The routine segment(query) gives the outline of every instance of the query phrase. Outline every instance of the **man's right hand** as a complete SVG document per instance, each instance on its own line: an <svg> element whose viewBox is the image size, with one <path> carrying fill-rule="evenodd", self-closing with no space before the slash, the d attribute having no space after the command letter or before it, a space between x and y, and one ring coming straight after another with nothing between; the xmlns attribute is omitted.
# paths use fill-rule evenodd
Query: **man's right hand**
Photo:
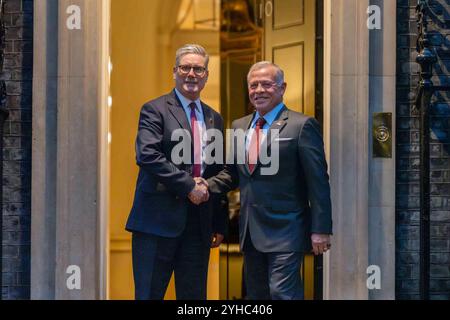
<svg viewBox="0 0 450 320"><path fill-rule="evenodd" d="M208 186L207 181L200 177L197 177L193 179L196 183L196 184L194 188L188 195L189 200L196 205L198 205L209 200Z"/></svg>

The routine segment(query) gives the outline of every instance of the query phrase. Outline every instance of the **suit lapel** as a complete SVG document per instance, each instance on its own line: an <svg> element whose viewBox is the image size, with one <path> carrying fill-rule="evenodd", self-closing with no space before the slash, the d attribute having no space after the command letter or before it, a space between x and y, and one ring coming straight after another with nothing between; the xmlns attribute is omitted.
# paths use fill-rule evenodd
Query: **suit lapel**
<svg viewBox="0 0 450 320"><path fill-rule="evenodd" d="M256 114L256 112L254 112L251 117L248 118L247 121L242 122L244 123L244 127L240 128L243 129L245 131L249 130L251 125L251 123L254 118Z"/></svg>
<svg viewBox="0 0 450 320"><path fill-rule="evenodd" d="M214 126L213 113L210 107L205 104L202 102L201 102L204 120L205 125L205 129L208 131L210 129L215 128ZM211 165L206 165L203 174L203 176L208 176L208 172ZM213 141L206 141L207 145L211 143Z"/></svg>
<svg viewBox="0 0 450 320"><path fill-rule="evenodd" d="M202 102L201 103L203 111L204 119L206 130L208 130L212 128L214 128L213 114L209 106L208 106Z"/></svg>
<svg viewBox="0 0 450 320"><path fill-rule="evenodd" d="M167 102L169 106L169 110L183 129L188 130L191 135L191 129L185 112L181 104L176 96L176 94L174 90L169 94L169 97L167 101Z"/></svg>
<svg viewBox="0 0 450 320"><path fill-rule="evenodd" d="M247 146L247 142L245 139L244 149L245 147L245 158L246 160L244 165L242 165L243 167L243 171L247 174L245 175L251 176L251 174L248 165L248 161ZM249 117L248 121L243 122L243 124L244 124L242 128L238 128L245 131L247 137L248 130L250 130L251 123L254 118L256 114L256 112L255 111L251 117Z"/></svg>
<svg viewBox="0 0 450 320"><path fill-rule="evenodd" d="M272 130L277 130L280 135L282 131L283 130L287 123L288 117L288 110L285 105L280 112L278 116L273 122L271 126L268 131L267 137L264 142L263 145L267 145L267 148L270 148L272 142L272 138L271 134Z"/></svg>

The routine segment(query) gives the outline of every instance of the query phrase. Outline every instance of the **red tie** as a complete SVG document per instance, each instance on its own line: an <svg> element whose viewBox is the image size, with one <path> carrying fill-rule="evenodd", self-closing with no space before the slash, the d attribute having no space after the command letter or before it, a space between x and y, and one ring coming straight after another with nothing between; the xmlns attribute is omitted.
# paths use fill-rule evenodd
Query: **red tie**
<svg viewBox="0 0 450 320"><path fill-rule="evenodd" d="M198 125L198 122L195 111L197 105L193 102L188 105L191 109L190 117L193 146L194 160L192 175L194 177L201 177L201 151L202 153L201 146L200 133Z"/></svg>
<svg viewBox="0 0 450 320"><path fill-rule="evenodd" d="M250 173L254 173L253 172L258 161L258 157L260 149L261 137L261 130L264 125L266 122L264 118L260 117L256 122L256 125L250 141L250 144L248 150L248 165Z"/></svg>

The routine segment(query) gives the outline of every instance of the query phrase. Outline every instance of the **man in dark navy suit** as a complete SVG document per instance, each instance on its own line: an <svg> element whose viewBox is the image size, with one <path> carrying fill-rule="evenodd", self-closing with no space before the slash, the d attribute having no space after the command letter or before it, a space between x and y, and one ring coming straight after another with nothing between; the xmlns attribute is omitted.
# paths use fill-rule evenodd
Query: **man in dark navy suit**
<svg viewBox="0 0 450 320"><path fill-rule="evenodd" d="M330 189L323 143L319 125L314 118L288 109L283 102L283 96L286 89L283 71L276 65L270 62L259 62L252 66L248 74L248 82L249 98L256 110L253 114L234 121L232 126L236 131L247 132L244 139L232 141L232 155L220 175L208 179L210 194L223 193L239 187L241 203L240 207L239 228L241 249L244 253L245 281L249 299L303 299L303 289L299 271L304 252L312 251L317 255L326 252L330 246L330 236L332 229ZM245 161L239 161L239 155L245 153Z"/></svg>
<svg viewBox="0 0 450 320"><path fill-rule="evenodd" d="M175 274L176 299L206 299L207 276L210 248L218 247L223 239L227 218L226 201L224 196L210 198L204 180L223 170L223 161L206 165L204 151L208 143L204 133L211 128L223 131L223 120L220 115L200 100L200 94L208 79L208 56L204 48L198 45L190 44L178 49L173 73L175 87L173 91L147 103L141 108L136 145L136 160L139 167L139 172L133 205L125 228L132 233L132 245L133 269L136 299L163 299L172 273ZM189 137L188 149L191 155L187 161L181 162L171 153L179 141L173 141L172 134L183 129Z"/></svg>

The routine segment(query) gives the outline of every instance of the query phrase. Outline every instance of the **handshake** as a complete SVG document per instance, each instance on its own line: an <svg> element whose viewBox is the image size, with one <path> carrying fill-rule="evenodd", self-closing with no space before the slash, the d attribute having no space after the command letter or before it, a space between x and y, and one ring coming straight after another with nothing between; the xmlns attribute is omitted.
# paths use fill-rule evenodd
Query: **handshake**
<svg viewBox="0 0 450 320"><path fill-rule="evenodd" d="M193 204L198 205L209 200L208 184L207 182L204 178L200 177L195 177L194 180L196 184L194 188L188 195L189 200L193 203Z"/></svg>

